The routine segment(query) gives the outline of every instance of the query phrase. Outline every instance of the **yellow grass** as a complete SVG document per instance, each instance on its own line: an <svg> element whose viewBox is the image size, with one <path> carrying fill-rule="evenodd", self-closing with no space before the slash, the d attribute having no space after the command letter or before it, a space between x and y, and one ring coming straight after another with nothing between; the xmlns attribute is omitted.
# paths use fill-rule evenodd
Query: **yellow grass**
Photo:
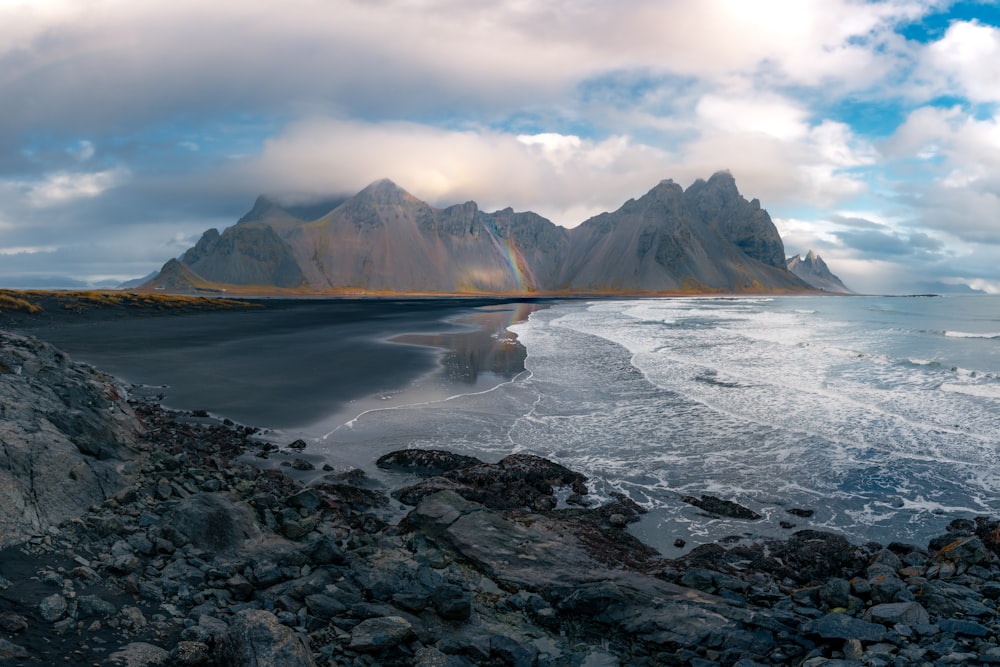
<svg viewBox="0 0 1000 667"><path fill-rule="evenodd" d="M0 290L0 310L16 311L34 314L42 312L44 308L41 304L55 302L56 306L68 311L81 312L86 310L112 308L135 309L154 309L159 311L182 310L212 310L257 307L257 305L233 299L153 293L139 293L124 291L92 290L53 291L47 290Z"/></svg>
<svg viewBox="0 0 1000 667"><path fill-rule="evenodd" d="M7 290L0 290L0 312L6 311L23 312L33 314L43 311L41 307Z"/></svg>

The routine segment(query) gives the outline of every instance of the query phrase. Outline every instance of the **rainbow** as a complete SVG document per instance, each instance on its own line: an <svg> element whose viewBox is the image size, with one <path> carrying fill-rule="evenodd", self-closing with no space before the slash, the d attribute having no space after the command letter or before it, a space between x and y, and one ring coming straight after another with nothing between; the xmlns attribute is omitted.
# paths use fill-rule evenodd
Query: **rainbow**
<svg viewBox="0 0 1000 667"><path fill-rule="evenodd" d="M510 274L514 277L517 284L516 291L523 292L533 291L536 283L527 266L523 256L519 249L516 247L511 238L505 239L496 239L499 241L502 254L510 270Z"/></svg>

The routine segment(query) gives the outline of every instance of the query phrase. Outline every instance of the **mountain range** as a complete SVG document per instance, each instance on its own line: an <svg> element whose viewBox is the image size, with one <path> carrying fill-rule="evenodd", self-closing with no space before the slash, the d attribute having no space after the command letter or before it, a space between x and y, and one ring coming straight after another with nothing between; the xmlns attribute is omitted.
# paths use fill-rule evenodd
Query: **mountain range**
<svg viewBox="0 0 1000 667"><path fill-rule="evenodd" d="M810 249L804 258L798 255L786 259L786 266L790 271L815 288L829 292L841 294L849 294L853 293L829 268L823 259Z"/></svg>
<svg viewBox="0 0 1000 667"><path fill-rule="evenodd" d="M806 292L814 288L787 269L782 240L768 214L756 199L748 201L740 194L731 173L722 171L685 189L665 179L640 198L627 201L618 210L598 215L569 230L531 212L515 212L510 208L488 213L471 201L444 208L431 207L387 179L376 181L352 197L304 207L284 205L263 195L237 223L221 232L213 228L179 258L171 260L141 288L186 293L217 291L269 294L628 294Z"/></svg>

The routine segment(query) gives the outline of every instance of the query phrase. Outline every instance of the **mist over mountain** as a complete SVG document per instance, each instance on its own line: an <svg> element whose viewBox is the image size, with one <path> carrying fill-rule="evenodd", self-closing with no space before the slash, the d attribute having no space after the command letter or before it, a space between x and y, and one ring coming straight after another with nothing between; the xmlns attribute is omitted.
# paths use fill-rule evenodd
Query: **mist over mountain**
<svg viewBox="0 0 1000 667"><path fill-rule="evenodd" d="M250 212L224 231L207 230L195 246L170 262L143 288L180 292L225 290L244 293L543 294L618 294L809 291L810 286L785 267L783 243L769 216L756 199L746 201L729 172L720 172L685 189L667 179L638 199L626 202L617 211L600 214L569 230L531 212L516 212L509 208L487 214L471 201L443 208L432 207L386 179L377 181L350 198L306 206L285 206L265 196L259 197Z"/></svg>
<svg viewBox="0 0 1000 667"><path fill-rule="evenodd" d="M846 294L853 293L841 280L838 276L832 273L823 259L810 249L804 258L798 255L786 259L786 265L789 270L804 281L817 289L829 292Z"/></svg>

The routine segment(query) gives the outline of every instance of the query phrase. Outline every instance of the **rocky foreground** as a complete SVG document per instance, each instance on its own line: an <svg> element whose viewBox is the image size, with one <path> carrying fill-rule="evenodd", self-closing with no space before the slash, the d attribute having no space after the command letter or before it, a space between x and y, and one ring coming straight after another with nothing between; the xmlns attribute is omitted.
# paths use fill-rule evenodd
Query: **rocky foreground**
<svg viewBox="0 0 1000 667"><path fill-rule="evenodd" d="M112 379L77 365L38 341L0 333L0 466L7 500L23 510L4 514L3 537L9 545L0 554L0 665L434 665L598 666L613 665L897 665L1000 664L998 605L1000 594L1000 525L991 519L957 519L929 546L853 544L834 534L803 530L782 541L703 545L678 560L665 560L626 531L642 510L625 497L602 507L586 508L586 478L539 456L513 455L493 464L440 451L407 450L386 455L377 463L413 483L387 495L360 471L330 472L304 488L282 472L244 463L255 454L296 467L309 467L297 444L281 450L261 444L250 427L198 423L150 404L125 403ZM101 470L101 483L86 487L94 502L46 513L49 489L33 483L39 446L50 439L58 444L66 467L49 466L45 487L78 481L85 469ZM703 511L740 511L733 504L701 498ZM409 511L397 526L384 520L401 502Z"/></svg>

